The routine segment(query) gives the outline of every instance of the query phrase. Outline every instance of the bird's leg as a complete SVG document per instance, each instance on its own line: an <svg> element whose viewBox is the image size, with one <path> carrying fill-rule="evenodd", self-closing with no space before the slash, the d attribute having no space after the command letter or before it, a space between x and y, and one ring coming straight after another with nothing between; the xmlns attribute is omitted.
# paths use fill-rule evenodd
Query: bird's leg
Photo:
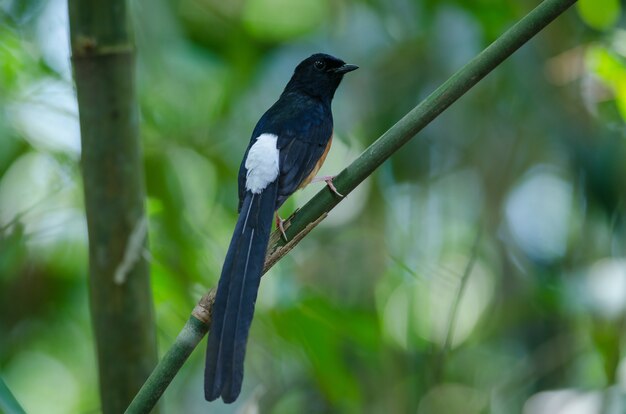
<svg viewBox="0 0 626 414"><path fill-rule="evenodd" d="M276 225L280 232L281 232L282 236L286 242L288 242L288 238L287 238L283 224L286 220L282 219L279 215L278 212L275 212L275 215Z"/></svg>
<svg viewBox="0 0 626 414"><path fill-rule="evenodd" d="M337 176L320 176L318 177L314 177L311 181L311 183L324 181L331 190L333 192L338 196L342 198L345 197L340 193L339 193L333 183L333 179Z"/></svg>

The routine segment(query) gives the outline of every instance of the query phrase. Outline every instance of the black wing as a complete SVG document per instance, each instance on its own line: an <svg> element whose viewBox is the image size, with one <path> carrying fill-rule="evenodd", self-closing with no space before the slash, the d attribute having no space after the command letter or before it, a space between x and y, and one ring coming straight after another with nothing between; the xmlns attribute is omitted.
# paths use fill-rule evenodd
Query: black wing
<svg viewBox="0 0 626 414"><path fill-rule="evenodd" d="M311 173L326 149L333 132L333 121L330 106L318 100L304 96L282 96L263 116L259 121L256 126L240 167L239 176L239 192L240 206L245 194L246 169L244 165L249 149L253 144L258 136L264 133L270 133L278 136L277 146L280 152L279 161L280 168L278 194L276 205L277 210Z"/></svg>

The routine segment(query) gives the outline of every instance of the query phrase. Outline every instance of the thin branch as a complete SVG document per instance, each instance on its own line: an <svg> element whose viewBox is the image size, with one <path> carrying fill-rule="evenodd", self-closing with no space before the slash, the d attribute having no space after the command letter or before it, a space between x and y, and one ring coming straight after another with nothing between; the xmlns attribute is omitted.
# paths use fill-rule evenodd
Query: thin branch
<svg viewBox="0 0 626 414"><path fill-rule="evenodd" d="M471 256L464 270L459 288L451 309L450 316L448 324L447 333L444 344L444 351L448 351L451 347L452 342L454 338L454 329L458 315L458 309L464 293L466 285L473 268L478 255L478 251L482 234L482 226L479 225L472 248Z"/></svg>
<svg viewBox="0 0 626 414"><path fill-rule="evenodd" d="M458 289L451 307L447 327L446 336L439 356L439 360L435 372L435 380L439 381L444 370L446 359L451 347L454 337L454 331L458 316L459 307L465 291L466 286L475 264L477 257L483 230L483 225L479 222L473 243L469 259L462 275Z"/></svg>
<svg viewBox="0 0 626 414"><path fill-rule="evenodd" d="M515 25L466 65L386 132L360 155L356 160L336 177L333 182L340 193L347 195L395 152L507 58L576 2L576 0L545 0ZM327 188L318 193L303 207L291 216L285 223L285 229L289 242L285 243L275 231L271 238L264 272L286 254L332 210L342 199L338 198ZM171 362L164 358L136 397L126 413L148 413L154 404L158 400L184 360L176 360L176 366L165 368L160 366ZM170 376L164 381L156 377L166 370ZM193 346L197 345L202 336L194 338ZM206 320L207 328L201 335L206 333L210 324L210 317ZM210 303L206 294L200 302ZM178 338L172 348L180 347ZM184 329L188 329L188 325L193 322L187 322Z"/></svg>

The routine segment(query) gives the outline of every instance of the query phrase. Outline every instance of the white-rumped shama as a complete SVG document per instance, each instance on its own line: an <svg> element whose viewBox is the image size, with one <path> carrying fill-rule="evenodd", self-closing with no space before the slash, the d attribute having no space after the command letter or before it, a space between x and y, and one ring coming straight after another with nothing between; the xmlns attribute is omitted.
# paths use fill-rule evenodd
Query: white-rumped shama
<svg viewBox="0 0 626 414"><path fill-rule="evenodd" d="M205 372L205 399L212 401L220 397L227 403L235 401L241 391L245 350L261 276L274 213L294 191L309 183L322 165L331 145L333 130L331 102L344 74L359 68L330 55L318 53L307 58L298 65L280 97L259 120L254 130L239 170L239 215L222 270L212 311L212 321L208 339Z"/></svg>

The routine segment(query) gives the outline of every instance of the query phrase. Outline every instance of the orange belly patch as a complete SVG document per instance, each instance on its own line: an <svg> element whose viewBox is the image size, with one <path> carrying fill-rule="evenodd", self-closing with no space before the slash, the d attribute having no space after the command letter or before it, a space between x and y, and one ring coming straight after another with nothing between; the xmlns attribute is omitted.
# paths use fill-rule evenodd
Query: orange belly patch
<svg viewBox="0 0 626 414"><path fill-rule="evenodd" d="M326 158L331 147L333 137L331 136L326 147L324 152L316 164L311 172L302 182L297 189L301 189L308 185L316 175L322 166Z"/></svg>

